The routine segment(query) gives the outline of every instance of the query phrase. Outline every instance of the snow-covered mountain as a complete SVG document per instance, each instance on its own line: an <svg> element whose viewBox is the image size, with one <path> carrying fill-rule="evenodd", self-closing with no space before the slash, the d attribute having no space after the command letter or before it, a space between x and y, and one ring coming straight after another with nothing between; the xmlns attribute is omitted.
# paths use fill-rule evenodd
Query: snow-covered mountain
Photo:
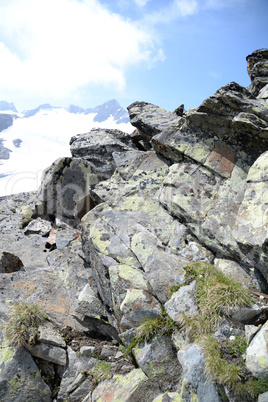
<svg viewBox="0 0 268 402"><path fill-rule="evenodd" d="M89 131L93 128L99 127L117 129L130 133L135 129L130 123L127 111L121 107L116 100L111 100L101 105L93 108L85 109L78 106L71 105L66 108L52 106L48 104L41 105L34 109L18 113L13 103L9 103L4 101L0 101L0 196L14 194L23 191L36 191L40 183L43 170L47 167L56 159L63 156L70 156L69 143L71 136Z"/></svg>

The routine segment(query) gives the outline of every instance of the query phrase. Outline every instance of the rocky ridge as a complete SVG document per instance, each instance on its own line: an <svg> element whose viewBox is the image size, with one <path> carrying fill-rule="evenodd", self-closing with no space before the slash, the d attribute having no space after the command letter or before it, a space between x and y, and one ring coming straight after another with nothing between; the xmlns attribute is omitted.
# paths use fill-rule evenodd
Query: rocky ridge
<svg viewBox="0 0 268 402"><path fill-rule="evenodd" d="M146 102L136 102L128 107L131 123L137 129L130 135L117 130L99 129L72 137L70 142L72 157L57 159L44 173L38 193L25 193L0 199L1 252L0 257L0 320L3 325L0 331L0 400L5 401L72 401L127 401L238 402L253 401L264 402L268 400L268 354L267 327L268 305L267 230L268 102L268 49L262 49L247 57L249 74L253 83L246 89L233 82L221 88L197 108L185 111L182 106L172 113ZM24 302L40 306L48 318L38 327L34 341L25 340L23 347L15 347L8 343L7 330L12 306ZM233 382L223 374L233 369L240 381Z"/></svg>

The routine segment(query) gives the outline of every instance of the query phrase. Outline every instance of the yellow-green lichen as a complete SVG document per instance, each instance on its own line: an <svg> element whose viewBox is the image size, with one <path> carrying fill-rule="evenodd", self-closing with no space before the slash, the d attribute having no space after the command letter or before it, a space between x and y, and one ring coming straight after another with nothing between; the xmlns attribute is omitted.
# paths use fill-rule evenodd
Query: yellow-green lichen
<svg viewBox="0 0 268 402"><path fill-rule="evenodd" d="M267 369L268 367L268 362L267 358L266 358L263 356L259 356L258 359L257 358L259 364L262 369Z"/></svg>
<svg viewBox="0 0 268 402"><path fill-rule="evenodd" d="M0 347L0 365L4 363L7 363L12 360L15 354L16 350L14 347Z"/></svg>
<svg viewBox="0 0 268 402"><path fill-rule="evenodd" d="M108 240L103 240L104 233L100 230L97 228L93 226L91 226L90 229L90 235L91 239L94 244L102 254L107 255L108 255L107 247L112 243Z"/></svg>

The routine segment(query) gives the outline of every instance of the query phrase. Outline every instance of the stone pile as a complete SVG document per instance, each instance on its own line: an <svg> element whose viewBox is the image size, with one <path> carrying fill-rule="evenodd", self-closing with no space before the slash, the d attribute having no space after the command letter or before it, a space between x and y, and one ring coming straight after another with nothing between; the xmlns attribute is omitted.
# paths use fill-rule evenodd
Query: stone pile
<svg viewBox="0 0 268 402"><path fill-rule="evenodd" d="M136 129L131 135L115 130L94 129L89 133L77 135L70 141L72 157L58 159L44 173L41 186L37 194L22 194L1 199L0 310L1 324L8 321L10 305L22 301L39 304L48 316L47 322L40 328L36 344L17 349L8 345L1 334L0 359L0 401L84 401L176 401L221 402L268 401L268 388L252 396L236 396L235 390L214 380L207 372L207 361L201 342L194 341L180 324L183 314L190 319L198 314L198 282L187 277L187 267L196 262L216 267L220 272L237 281L252 294L251 304L232 308L227 302L218 308L221 319L212 339L227 341L242 336L247 342L243 368L256 382L268 380L267 302L268 280L268 182L268 49L262 49L247 57L248 69L252 82L248 90L233 82L226 85L196 108L184 111L182 106L172 113L146 102L136 102L128 107L131 122ZM153 333L151 337L140 337L141 325L166 320L174 330Z"/></svg>

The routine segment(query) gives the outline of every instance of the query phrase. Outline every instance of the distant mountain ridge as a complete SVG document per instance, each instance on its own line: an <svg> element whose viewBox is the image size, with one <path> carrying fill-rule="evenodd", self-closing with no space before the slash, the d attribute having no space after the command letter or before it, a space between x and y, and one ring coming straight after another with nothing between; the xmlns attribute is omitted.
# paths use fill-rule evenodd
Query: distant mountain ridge
<svg viewBox="0 0 268 402"><path fill-rule="evenodd" d="M42 104L35 108L30 110L26 110L22 112L20 117L29 118L33 116L42 111L51 111L57 109L63 109L70 113L77 114L83 114L87 115L92 113L96 114L94 118L94 122L102 122L106 120L111 116L117 124L125 123L129 123L129 116L127 110L122 107L115 99L113 99L95 107L91 108L84 109L78 106L74 105L70 105L66 107L53 106L48 103ZM10 111L8 112L18 113L18 112L13 103L9 103L5 101L0 101L0 113Z"/></svg>

